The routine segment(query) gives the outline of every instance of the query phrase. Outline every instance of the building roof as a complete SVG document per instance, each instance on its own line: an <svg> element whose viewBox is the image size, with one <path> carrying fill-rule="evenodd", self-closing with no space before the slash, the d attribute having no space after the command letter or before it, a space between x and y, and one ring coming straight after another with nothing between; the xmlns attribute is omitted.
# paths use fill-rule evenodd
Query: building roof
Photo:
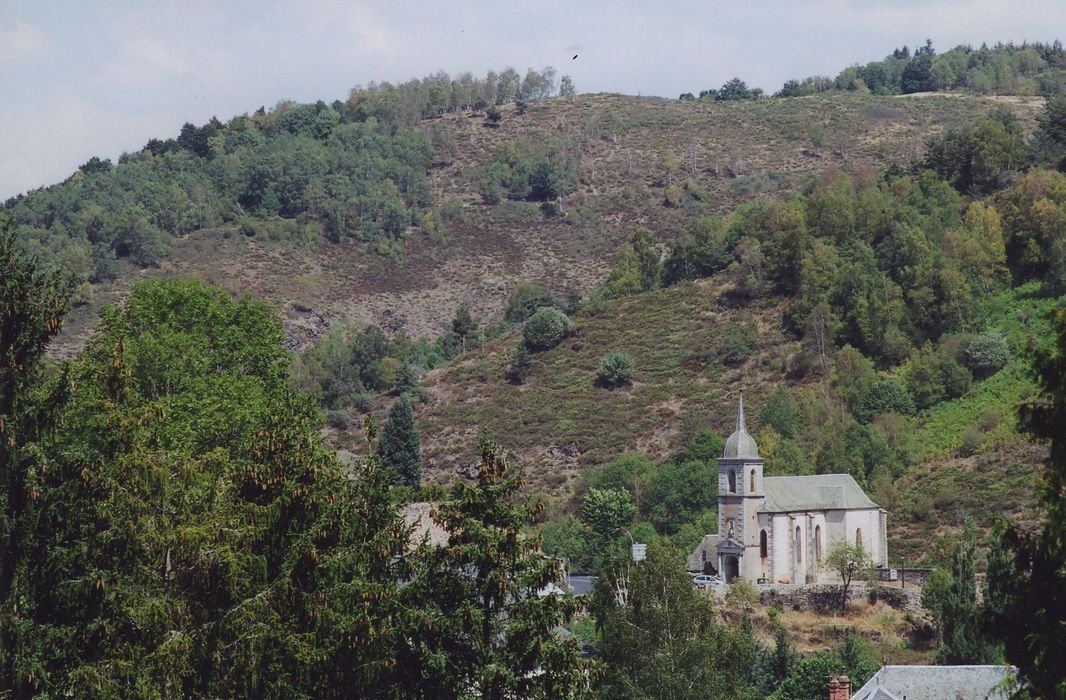
<svg viewBox="0 0 1066 700"><path fill-rule="evenodd" d="M811 510L855 509L879 508L849 474L828 474L824 475L765 477L763 483L765 499L760 512L789 512Z"/></svg>
<svg viewBox="0 0 1066 700"><path fill-rule="evenodd" d="M689 556L687 560L687 571L702 571L704 560L702 555L706 554L706 561L710 561L715 564L717 560L717 547L720 540L720 536L716 534L708 534L703 537L700 543Z"/></svg>
<svg viewBox="0 0 1066 700"><path fill-rule="evenodd" d="M746 431L743 395L740 395L736 429L726 440L723 452L722 459L759 459L758 449L755 441Z"/></svg>
<svg viewBox="0 0 1066 700"><path fill-rule="evenodd" d="M1012 694L1003 688L1008 677L1012 677L1017 670L1009 666L974 666L884 666L861 688L853 694L851 700L956 700L979 700L1006 699Z"/></svg>

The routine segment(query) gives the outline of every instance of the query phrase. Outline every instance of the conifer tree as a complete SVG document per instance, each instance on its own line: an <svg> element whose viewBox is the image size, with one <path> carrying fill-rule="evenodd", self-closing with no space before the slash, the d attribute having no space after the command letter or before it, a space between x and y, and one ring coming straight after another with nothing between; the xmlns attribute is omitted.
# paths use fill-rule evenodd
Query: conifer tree
<svg viewBox="0 0 1066 700"><path fill-rule="evenodd" d="M57 408L65 401L63 380L53 383L50 390L42 385L40 374L45 346L58 331L69 300L70 284L58 271L49 271L23 251L5 214L0 214L0 695L32 695L32 676L38 661L39 646L48 642L35 638L24 612L28 592L25 588L25 565L35 557L26 523L39 487L37 480L43 465L43 456L34 444L47 430Z"/></svg>
<svg viewBox="0 0 1066 700"><path fill-rule="evenodd" d="M952 558L952 574L951 583L939 606L939 626L943 636L943 643L936 656L936 663L950 665L961 665L994 663L997 659L995 647L985 636L981 627L981 611L977 602L975 578L975 538L973 521L968 519L962 537L955 547Z"/></svg>
<svg viewBox="0 0 1066 700"><path fill-rule="evenodd" d="M1041 530L1032 533L1013 526L1001 527L989 556L988 585L986 595L987 623L994 637L1003 641L1007 660L1018 667L1021 679L1039 697L1066 697L1066 636L1062 633L1066 622L1066 569L1062 566L1066 558L1066 433L1062 430L1066 422L1066 310L1059 309L1051 313L1053 339L1050 346L1033 348L1029 352L1035 378L1040 388L1040 394L1021 410L1021 422L1035 438L1051 442L1042 485L1041 500L1046 510L1046 520Z"/></svg>
<svg viewBox="0 0 1066 700"><path fill-rule="evenodd" d="M422 465L421 438L416 428L414 413L410 400L405 396L400 396L392 405L378 444L377 453L385 466L392 469L401 483L411 486L417 486L421 483Z"/></svg>
<svg viewBox="0 0 1066 700"><path fill-rule="evenodd" d="M542 504L521 494L522 472L512 467L498 447L487 441L481 445L481 457L476 484L458 483L433 517L449 535L446 545L426 545L418 553L414 580L402 589L404 606L408 612L403 621L395 691L399 696L415 698L569 698L582 696L587 685L574 640L559 634L558 627L568 621L578 607L574 598L556 594L550 587L560 576L558 562L541 556L539 542L524 532L538 514Z"/></svg>

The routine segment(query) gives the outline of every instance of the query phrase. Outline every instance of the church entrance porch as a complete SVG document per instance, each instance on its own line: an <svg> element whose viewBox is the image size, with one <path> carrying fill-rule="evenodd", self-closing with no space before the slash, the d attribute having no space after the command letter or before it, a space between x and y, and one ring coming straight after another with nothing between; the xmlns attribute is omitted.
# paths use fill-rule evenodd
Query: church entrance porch
<svg viewBox="0 0 1066 700"><path fill-rule="evenodd" d="M732 555L724 556L723 567L724 580L728 583L730 582L739 575L739 561L737 557Z"/></svg>

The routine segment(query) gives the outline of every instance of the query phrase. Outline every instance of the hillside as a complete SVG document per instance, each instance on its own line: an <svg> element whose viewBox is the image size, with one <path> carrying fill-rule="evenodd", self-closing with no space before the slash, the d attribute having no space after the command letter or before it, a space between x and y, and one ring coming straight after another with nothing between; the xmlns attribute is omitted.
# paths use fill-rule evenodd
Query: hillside
<svg viewBox="0 0 1066 700"><path fill-rule="evenodd" d="M193 275L237 292L248 292L268 300L286 315L295 345L306 344L334 322L353 318L417 336L439 334L460 302L467 300L480 320L497 319L508 291L521 279L540 281L561 293L570 288L586 293L602 281L614 246L642 225L666 241L695 216L728 209L755 195L777 197L796 190L814 174L832 168L874 172L892 163L905 165L920 154L925 139L948 125L972 123L998 104L1007 104L1030 129L1041 106L1041 99L963 96L880 97L841 93L786 100L695 103L611 95L588 95L532 101L521 116L512 105L502 105L499 125L489 126L482 111L457 112L421 122L420 129L449 134L427 174L436 205L456 198L464 203L463 214L434 235L415 228L401 239L402 251L383 256L359 240L332 242L296 219L270 218L251 232L226 222L174 236L172 250L154 268L134 269L94 286L89 300L69 316L64 334L52 351L67 355L80 344L101 302L121 298L134 280L159 275ZM540 142L559 132L567 133L581 148L580 184L563 202L562 213L534 202L506 200L494 206L484 204L478 193L478 169L510 141ZM664 186L668 175L683 191L675 206L664 206Z"/></svg>

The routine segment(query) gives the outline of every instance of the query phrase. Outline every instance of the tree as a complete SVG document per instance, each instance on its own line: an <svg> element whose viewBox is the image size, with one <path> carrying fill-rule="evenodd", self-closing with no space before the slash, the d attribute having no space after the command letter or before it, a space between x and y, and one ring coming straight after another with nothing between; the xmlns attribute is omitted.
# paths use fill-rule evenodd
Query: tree
<svg viewBox="0 0 1066 700"><path fill-rule="evenodd" d="M665 545L651 543L645 562L633 563L628 556L614 560L607 565L596 583L592 608L599 634L598 651L604 662L604 673L596 688L603 698L686 698L695 697L734 698L755 698L756 694L743 671L754 663L755 650L743 634L718 623L710 599L693 588L679 556Z"/></svg>
<svg viewBox="0 0 1066 700"><path fill-rule="evenodd" d="M42 454L32 446L47 430L62 399L62 384L43 394L40 390L43 355L48 341L59 331L70 291L70 284L58 270L49 271L23 251L5 213L0 215L0 385L0 643L0 690L16 694L31 694L33 686L25 677L34 664L33 651L25 648L22 634L28 632L20 606L30 592L24 589L19 573L26 564L29 534L25 516L35 497L36 477L42 467Z"/></svg>
<svg viewBox="0 0 1066 700"><path fill-rule="evenodd" d="M398 677L392 692L398 696L424 698L567 698L581 695L586 683L575 640L561 637L556 630L576 611L576 600L551 593L548 587L559 578L558 562L542 557L537 541L523 532L538 514L537 503L521 493L522 477L495 445L483 442L476 483L457 483L433 517L448 533L447 544L422 548L412 582L402 589L405 612L398 620L403 632L397 654Z"/></svg>
<svg viewBox="0 0 1066 700"><path fill-rule="evenodd" d="M393 616L397 581L407 575L401 558L407 534L374 463L342 468L322 441L317 406L287 387L288 355L282 345L281 321L264 305L192 282L168 280L136 286L122 307L107 310L98 331L61 380L69 396L40 451L50 465L34 479L32 509L25 521L33 547L20 562L21 600L13 631L18 637L0 649L7 686L20 695L114 696L168 692L183 696L315 697L345 691L371 696L388 685L393 638L373 621Z"/></svg>
<svg viewBox="0 0 1066 700"><path fill-rule="evenodd" d="M1000 331L994 330L987 333L974 337L966 346L963 352L963 363L978 378L984 378L992 375L999 371L1009 361L1011 354L1006 338Z"/></svg>
<svg viewBox="0 0 1066 700"><path fill-rule="evenodd" d="M748 88L745 82L738 78L733 78L725 83L715 94L715 101L723 101L746 100L752 98L752 92Z"/></svg>
<svg viewBox="0 0 1066 700"><path fill-rule="evenodd" d="M421 483L422 463L421 438L416 428L414 413L410 400L401 394L392 404L377 447L377 453L385 466L393 470L400 483L412 486L417 486Z"/></svg>
<svg viewBox="0 0 1066 700"><path fill-rule="evenodd" d="M767 402L760 416L760 424L771 427L780 435L785 438L793 437L802 426L802 417L799 406L785 387L781 385Z"/></svg>
<svg viewBox="0 0 1066 700"><path fill-rule="evenodd" d="M596 371L597 381L607 387L614 387L626 384L631 380L635 369L635 363L629 354L621 350L615 350L602 357Z"/></svg>
<svg viewBox="0 0 1066 700"><path fill-rule="evenodd" d="M597 540L597 551L603 552L632 521L638 511L628 491L622 490L603 490L591 487L582 499L582 518L590 527Z"/></svg>
<svg viewBox="0 0 1066 700"><path fill-rule="evenodd" d="M541 307L526 321L523 331L523 340L526 347L533 352L551 349L569 335L571 328L570 319L561 311L552 307Z"/></svg>
<svg viewBox="0 0 1066 700"><path fill-rule="evenodd" d="M576 93L575 86L569 75L563 75L560 80L559 87L559 96L564 97L573 97Z"/></svg>
<svg viewBox="0 0 1066 700"><path fill-rule="evenodd" d="M837 574L841 580L841 613L846 612L846 608L849 587L856 577L866 577L872 572L873 562L868 552L861 543L850 544L845 540L840 540L830 549L825 562L825 568Z"/></svg>
<svg viewBox="0 0 1066 700"><path fill-rule="evenodd" d="M1062 633L1066 620L1066 601L1061 594L1066 588L1066 571L1061 564L1066 558L1066 437L1061 428L1066 421L1066 311L1059 309L1051 312L1052 340L1047 346L1032 346L1027 353L1040 392L1020 410L1021 423L1033 438L1051 442L1039 498L1046 512L1046 521L1038 532L1029 532L1013 525L1001 527L990 552L987 593L988 626L994 638L1002 640L1007 660L1019 668L1021 679L1039 697L1060 697L1066 694L1066 667L1061 662L1066 656L1066 637Z"/></svg>
<svg viewBox="0 0 1066 700"><path fill-rule="evenodd" d="M811 700L828 697L828 686L831 675L844 673L845 669L843 662L835 654L824 652L812 657L800 660L792 665L789 674L771 697L774 700Z"/></svg>
<svg viewBox="0 0 1066 700"><path fill-rule="evenodd" d="M967 519L965 530L955 546L952 557L952 569L951 582L945 594L939 601L940 623L944 643L936 654L936 663L950 665L987 664L994 662L999 658L995 646L984 634L981 625L981 609L977 602L974 559L975 541L974 524L972 519Z"/></svg>
<svg viewBox="0 0 1066 700"><path fill-rule="evenodd" d="M469 336L476 332L478 325L476 320L474 320L470 312L469 304L465 302L459 306L455 317L452 322L452 331L461 339L464 353L466 349L466 341Z"/></svg>
<svg viewBox="0 0 1066 700"><path fill-rule="evenodd" d="M943 621L945 605L953 586L953 581L950 573L944 569L936 568L922 587L921 600L922 607L928 612L936 630L938 646L943 643Z"/></svg>

